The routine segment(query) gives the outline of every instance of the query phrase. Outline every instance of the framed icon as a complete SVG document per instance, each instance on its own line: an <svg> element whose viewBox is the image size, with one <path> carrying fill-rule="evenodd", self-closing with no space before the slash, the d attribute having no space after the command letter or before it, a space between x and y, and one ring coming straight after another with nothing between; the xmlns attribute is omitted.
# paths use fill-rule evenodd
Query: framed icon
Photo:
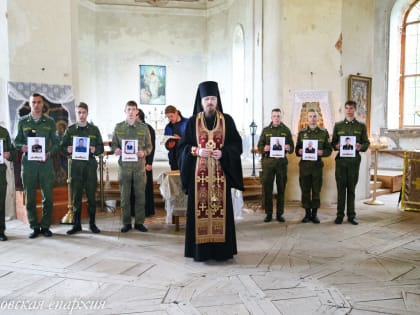
<svg viewBox="0 0 420 315"><path fill-rule="evenodd" d="M139 65L140 77L140 104L161 105L166 105L166 66L154 65Z"/></svg>
<svg viewBox="0 0 420 315"><path fill-rule="evenodd" d="M350 75L348 81L348 99L356 102L357 108L355 114L355 118L360 121L366 124L367 129L367 133L370 134L370 122L371 100L371 94L372 78L368 77L361 76L355 75Z"/></svg>

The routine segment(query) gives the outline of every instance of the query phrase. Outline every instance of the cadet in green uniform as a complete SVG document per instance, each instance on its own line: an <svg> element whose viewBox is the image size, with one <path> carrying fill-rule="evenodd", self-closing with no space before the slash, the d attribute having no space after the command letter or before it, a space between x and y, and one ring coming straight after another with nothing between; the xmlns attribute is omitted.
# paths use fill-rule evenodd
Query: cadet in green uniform
<svg viewBox="0 0 420 315"><path fill-rule="evenodd" d="M301 199L302 205L305 210L305 215L301 222L306 223L310 221L314 223L321 223L317 215L317 211L320 206L320 193L322 185L323 173L323 165L322 157L327 157L331 155L332 149L329 140L329 134L327 130L317 125L318 115L314 109L309 109L307 113L308 127L301 130L298 135L295 152L297 156L305 155L308 159L302 158L299 164L299 182L301 190ZM317 140L317 153L315 156L315 149L312 145L313 141L309 140ZM303 148L303 140L308 140L308 147ZM312 157L316 157L316 160L311 160Z"/></svg>
<svg viewBox="0 0 420 315"><path fill-rule="evenodd" d="M117 124L115 127L112 142L112 149L117 156L120 156L119 161L119 182L121 195L122 225L121 232L128 232L132 227L131 223L130 204L130 200L131 186L134 185L135 205L135 228L142 232L146 232L147 228L143 225L145 217L145 187L146 183L145 164L145 157L151 153L152 149L151 139L148 127L137 119L137 114L138 110L137 103L133 101L128 101L125 107L126 120ZM138 161L123 161L122 156L123 153L132 154L137 156ZM137 151L133 141L122 141L124 140L137 140L138 146Z"/></svg>
<svg viewBox="0 0 420 315"><path fill-rule="evenodd" d="M7 187L6 173L7 167L5 163L6 160L11 160L12 158L13 149L9 133L6 129L0 126L0 140L2 141L2 145L0 148L0 152L3 161L0 165L0 241L7 241L7 237L5 234L6 225L5 227L5 207Z"/></svg>
<svg viewBox="0 0 420 315"><path fill-rule="evenodd" d="M359 152L365 152L368 148L370 144L367 133L366 125L360 122L355 119L356 102L350 100L345 103L345 119L342 121L335 124L333 132L332 145L335 150L340 150L340 147L346 143L340 143L340 137L347 136L356 136L356 157L340 157L340 153L337 154L336 159L336 166L335 175L337 187L337 216L335 222L337 224L342 224L345 213L344 213L346 201L347 198L347 214L348 220L352 225L357 225L355 207L355 188L358 182L359 170L361 159Z"/></svg>
<svg viewBox="0 0 420 315"><path fill-rule="evenodd" d="M52 233L49 228L51 224L53 205L52 195L55 178L55 174L52 155L59 150L59 142L56 133L56 126L53 119L43 114L43 109L44 105L42 95L35 93L30 98L31 113L21 118L18 124L18 132L15 141L16 149L23 151L22 162L22 169L21 174L25 196L25 200L29 224L33 231L28 238L36 238L41 232L44 236L51 237ZM45 161L40 161L28 160L28 153L27 137L45 137ZM42 206L43 206L41 222L38 222L36 206L36 193L38 182L42 192Z"/></svg>
<svg viewBox="0 0 420 315"><path fill-rule="evenodd" d="M277 207L276 220L283 223L285 220L283 216L284 208L284 196L287 180L287 171L288 161L286 157L286 153L291 154L294 149L294 145L290 130L288 127L281 122L281 110L278 108L274 108L271 113L271 121L270 125L264 128L260 136L258 143L258 150L263 155L262 164L262 168L263 172L262 176L264 195L263 194L266 216L263 222L269 222L272 220L273 206L273 198L272 194L273 188L274 178L276 178L277 192ZM284 153L284 157L270 157L270 137L285 137Z"/></svg>
<svg viewBox="0 0 420 315"><path fill-rule="evenodd" d="M64 154L71 155L73 151L73 137L85 137L90 139L89 148L89 160L85 160L73 159L71 166L71 187L73 198L74 219L73 228L66 232L70 235L74 234L82 230L81 222L82 202L83 189L86 194L88 204L89 224L90 230L94 233L101 233L95 224L96 204L97 176L97 168L98 164L95 157L103 153L104 149L102 138L99 129L95 126L87 122L88 112L88 105L82 102L76 108L77 123L68 127L64 134L61 145Z"/></svg>

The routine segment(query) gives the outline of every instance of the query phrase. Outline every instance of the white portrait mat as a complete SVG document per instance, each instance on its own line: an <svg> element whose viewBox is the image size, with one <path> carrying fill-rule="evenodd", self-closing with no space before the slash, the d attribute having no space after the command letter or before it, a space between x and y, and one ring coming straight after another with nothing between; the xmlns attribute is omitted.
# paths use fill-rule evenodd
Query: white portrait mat
<svg viewBox="0 0 420 315"><path fill-rule="evenodd" d="M270 151L269 156L275 158L284 158L285 154L285 137L270 137ZM273 150L273 147L277 142L278 141L282 148L281 150Z"/></svg>
<svg viewBox="0 0 420 315"><path fill-rule="evenodd" d="M318 158L318 140L314 139L304 139L306 140L302 140L302 158L303 160L316 161ZM306 153L306 149L308 146L311 141L312 143L312 148L316 149L315 150L315 153Z"/></svg>
<svg viewBox="0 0 420 315"><path fill-rule="evenodd" d="M77 160L89 160L90 146L90 138L88 137L73 136L72 153L72 159ZM77 147L79 143L79 139L83 139L86 148L86 152L76 152L76 147Z"/></svg>
<svg viewBox="0 0 420 315"><path fill-rule="evenodd" d="M340 136L340 157L356 157L356 136ZM350 143L348 144L351 144L353 148L350 150L343 150L344 145L346 144L346 139L348 138L350 139Z"/></svg>
<svg viewBox="0 0 420 315"><path fill-rule="evenodd" d="M46 155L45 141L45 137L28 137L27 140L27 146L28 160L33 161L45 161ZM40 145L41 147L41 151L39 152L32 152L32 149L34 145Z"/></svg>
<svg viewBox="0 0 420 315"><path fill-rule="evenodd" d="M137 151L138 153L138 140L136 139L123 139L122 142L121 150L122 154L121 157L122 161L127 162L137 162L138 160Z"/></svg>

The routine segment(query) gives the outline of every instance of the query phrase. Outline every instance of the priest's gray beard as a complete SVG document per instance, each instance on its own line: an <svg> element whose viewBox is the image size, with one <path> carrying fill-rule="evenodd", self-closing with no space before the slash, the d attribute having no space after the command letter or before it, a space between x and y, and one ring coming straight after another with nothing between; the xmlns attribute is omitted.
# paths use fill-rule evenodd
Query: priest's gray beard
<svg viewBox="0 0 420 315"><path fill-rule="evenodd" d="M208 112L204 112L205 117L206 119L210 119L214 118L216 114L216 110L212 111L214 110Z"/></svg>

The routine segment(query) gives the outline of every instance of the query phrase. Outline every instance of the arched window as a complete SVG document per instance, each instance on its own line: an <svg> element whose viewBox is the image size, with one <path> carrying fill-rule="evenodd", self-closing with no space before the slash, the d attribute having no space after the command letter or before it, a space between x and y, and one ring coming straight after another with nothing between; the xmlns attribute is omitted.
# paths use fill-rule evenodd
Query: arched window
<svg viewBox="0 0 420 315"><path fill-rule="evenodd" d="M420 127L420 0L416 0L409 6L404 15L401 27L401 46L400 85L399 102L400 106L399 111L399 127Z"/></svg>

